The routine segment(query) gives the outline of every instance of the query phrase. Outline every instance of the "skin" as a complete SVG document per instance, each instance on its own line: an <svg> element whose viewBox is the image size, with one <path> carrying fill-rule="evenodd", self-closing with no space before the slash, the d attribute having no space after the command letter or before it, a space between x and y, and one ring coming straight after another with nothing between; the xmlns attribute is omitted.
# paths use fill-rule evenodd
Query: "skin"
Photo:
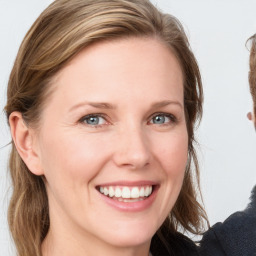
<svg viewBox="0 0 256 256"><path fill-rule="evenodd" d="M254 112L252 111L253 112L248 112L247 117L250 121L252 121L255 127L256 127L256 116Z"/></svg>
<svg viewBox="0 0 256 256"><path fill-rule="evenodd" d="M148 256L151 238L166 218L178 197L182 184L187 161L188 141L183 102L183 76L178 61L169 49L157 39L132 38L123 40L95 44L83 50L65 67L58 73L53 82L54 91L42 112L40 128L36 131L28 127L23 123L20 113L14 112L10 118L13 138L20 154L31 171L37 175L44 175L49 200L50 214L50 229L42 247L43 255L111 255ZM133 182L155 183L157 188L154 199L150 205L137 211L121 210L106 203L102 194L97 190L97 186L105 184ZM90 113L99 124L88 123Z"/></svg>

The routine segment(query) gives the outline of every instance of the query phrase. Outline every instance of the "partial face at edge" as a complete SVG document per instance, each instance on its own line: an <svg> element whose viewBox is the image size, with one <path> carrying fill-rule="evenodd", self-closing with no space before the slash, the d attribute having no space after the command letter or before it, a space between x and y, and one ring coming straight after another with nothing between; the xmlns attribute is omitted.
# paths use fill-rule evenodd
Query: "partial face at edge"
<svg viewBox="0 0 256 256"><path fill-rule="evenodd" d="M50 208L51 229L52 235L57 231L67 237L75 234L77 241L83 241L89 251L95 244L127 247L145 245L149 246L151 238L164 221L176 201L182 185L187 159L188 138L183 103L183 81L181 68L171 51L157 40L136 38L96 44L87 48L77 55L56 77L56 88L42 113L42 124L37 139L41 168L45 176ZM63 246L67 246L67 240Z"/></svg>

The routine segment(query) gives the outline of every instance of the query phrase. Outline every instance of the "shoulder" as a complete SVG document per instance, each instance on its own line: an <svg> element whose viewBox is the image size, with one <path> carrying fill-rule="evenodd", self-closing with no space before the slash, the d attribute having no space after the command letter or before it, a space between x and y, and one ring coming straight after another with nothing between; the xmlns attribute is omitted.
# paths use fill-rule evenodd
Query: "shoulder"
<svg viewBox="0 0 256 256"><path fill-rule="evenodd" d="M155 235L152 240L151 247L151 251L153 256L184 256L199 256L198 251L198 249L195 243L183 234L177 232L173 234L170 234L172 233L166 234L160 239L158 235Z"/></svg>
<svg viewBox="0 0 256 256"><path fill-rule="evenodd" d="M243 211L237 212L233 214L222 223L217 223L206 232L203 237L200 243L200 255L206 256L215 255L229 255L236 256L240 255L247 256L251 256L256 255L256 185L252 192L251 201L247 208Z"/></svg>

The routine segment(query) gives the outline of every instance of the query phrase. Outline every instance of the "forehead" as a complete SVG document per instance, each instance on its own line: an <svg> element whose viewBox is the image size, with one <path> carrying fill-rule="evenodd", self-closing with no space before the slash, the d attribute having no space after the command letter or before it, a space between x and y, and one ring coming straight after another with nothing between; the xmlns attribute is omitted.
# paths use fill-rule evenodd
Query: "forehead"
<svg viewBox="0 0 256 256"><path fill-rule="evenodd" d="M63 68L57 75L54 80L55 87L54 94L60 94L64 97L71 98L73 94L73 100L85 98L89 97L93 100L102 101L101 97L112 100L118 100L121 96L127 99L130 97L139 97L145 99L147 95L152 98L152 93L156 99L159 97L183 97L183 82L182 71L176 58L169 48L159 40L146 38L130 38L116 41L102 42L94 44L84 49Z"/></svg>

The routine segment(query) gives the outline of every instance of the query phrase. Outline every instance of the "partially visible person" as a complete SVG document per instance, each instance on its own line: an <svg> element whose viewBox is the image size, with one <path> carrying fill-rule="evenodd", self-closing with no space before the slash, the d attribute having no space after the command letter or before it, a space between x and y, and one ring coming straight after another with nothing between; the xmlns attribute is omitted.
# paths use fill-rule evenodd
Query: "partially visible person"
<svg viewBox="0 0 256 256"><path fill-rule="evenodd" d="M204 235L202 240L200 244L200 254L203 256L220 256L224 255L237 256L252 256L256 255L256 186L252 189L251 197L251 201L247 207L244 211L237 212L233 214L222 223L217 223L207 231ZM250 58L250 64L249 79L250 91L252 96L253 102L253 108L252 112L249 112L247 116L253 123L256 129L256 34L249 39L251 43Z"/></svg>

